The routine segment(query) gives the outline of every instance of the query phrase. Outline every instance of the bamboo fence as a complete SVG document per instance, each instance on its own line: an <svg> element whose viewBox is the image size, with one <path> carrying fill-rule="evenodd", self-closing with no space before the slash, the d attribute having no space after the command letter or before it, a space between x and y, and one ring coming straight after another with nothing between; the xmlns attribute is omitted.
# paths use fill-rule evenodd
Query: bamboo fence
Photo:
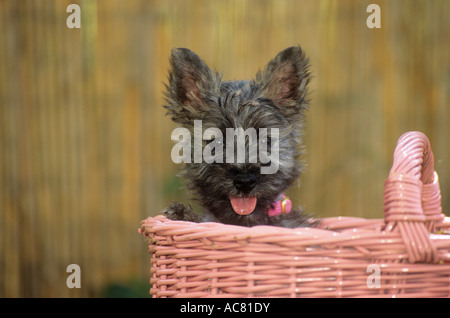
<svg viewBox="0 0 450 318"><path fill-rule="evenodd" d="M312 66L311 103L305 134L307 172L289 193L294 202L321 217L347 215L374 218L382 216L383 183L388 173L396 140L406 130L420 130L428 136L433 147L441 184L443 212L449 209L450 157L449 93L450 81L450 1L377 1L381 8L381 29L369 29L366 25L368 1L301 1L287 0L265 1L169 1L157 0L105 1L1 0L0 9L0 297L100 297L104 288L112 283L126 284L135 277L147 283L149 263L143 239L135 232L140 220L156 214L173 199L187 200L189 196L181 189L182 181L175 176L178 168L170 159L172 124L161 107L170 51L174 47L187 47L198 53L211 66L222 72L225 79L249 79L277 53L288 46L300 44L310 57ZM69 289L66 285L68 264L78 264L81 269L81 289ZM77 3L81 9L81 29L67 28L67 5Z"/></svg>

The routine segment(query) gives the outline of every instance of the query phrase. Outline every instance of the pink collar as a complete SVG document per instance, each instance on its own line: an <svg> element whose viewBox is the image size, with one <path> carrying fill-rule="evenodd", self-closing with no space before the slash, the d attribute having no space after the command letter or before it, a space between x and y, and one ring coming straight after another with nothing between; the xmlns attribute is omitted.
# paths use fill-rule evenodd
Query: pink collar
<svg viewBox="0 0 450 318"><path fill-rule="evenodd" d="M283 194L281 194L276 200L273 204L274 207L269 209L267 212L268 216L273 217L271 216L276 216L284 213L287 214L291 212L292 204L291 205L291 200Z"/></svg>

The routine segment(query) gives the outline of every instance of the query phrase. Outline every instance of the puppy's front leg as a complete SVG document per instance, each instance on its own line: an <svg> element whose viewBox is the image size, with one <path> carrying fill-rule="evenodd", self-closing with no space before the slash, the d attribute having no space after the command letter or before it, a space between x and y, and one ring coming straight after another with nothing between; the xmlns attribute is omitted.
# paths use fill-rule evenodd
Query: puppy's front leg
<svg viewBox="0 0 450 318"><path fill-rule="evenodd" d="M161 212L169 219L174 220L178 220L196 222L198 223L202 221L201 220L200 216L195 212L191 205L187 206L181 203L175 201L171 203L170 203L168 207Z"/></svg>

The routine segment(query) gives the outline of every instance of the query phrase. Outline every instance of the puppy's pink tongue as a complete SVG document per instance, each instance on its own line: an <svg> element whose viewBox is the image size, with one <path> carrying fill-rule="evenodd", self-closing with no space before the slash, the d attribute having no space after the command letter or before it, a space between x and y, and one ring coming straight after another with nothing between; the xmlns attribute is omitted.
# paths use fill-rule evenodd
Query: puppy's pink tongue
<svg viewBox="0 0 450 318"><path fill-rule="evenodd" d="M241 198L231 197L230 199L232 207L235 212L240 215L247 215L251 213L252 213L256 206L257 198L255 197L245 197Z"/></svg>

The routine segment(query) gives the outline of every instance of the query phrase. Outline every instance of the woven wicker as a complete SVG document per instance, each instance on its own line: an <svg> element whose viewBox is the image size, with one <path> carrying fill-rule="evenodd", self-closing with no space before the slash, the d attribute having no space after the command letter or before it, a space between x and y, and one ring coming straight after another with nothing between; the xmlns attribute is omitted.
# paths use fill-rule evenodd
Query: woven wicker
<svg viewBox="0 0 450 318"><path fill-rule="evenodd" d="M291 229L268 226L245 227L215 223L196 223L169 220L162 216L150 217L141 222L140 232L148 239L151 262L150 294L154 297L450 297L450 219L442 214L438 178L433 168L433 157L428 139L421 132L408 132L399 139L394 155L394 163L385 184L384 201L385 219L369 219L350 217L322 218L320 228L301 228Z"/></svg>

